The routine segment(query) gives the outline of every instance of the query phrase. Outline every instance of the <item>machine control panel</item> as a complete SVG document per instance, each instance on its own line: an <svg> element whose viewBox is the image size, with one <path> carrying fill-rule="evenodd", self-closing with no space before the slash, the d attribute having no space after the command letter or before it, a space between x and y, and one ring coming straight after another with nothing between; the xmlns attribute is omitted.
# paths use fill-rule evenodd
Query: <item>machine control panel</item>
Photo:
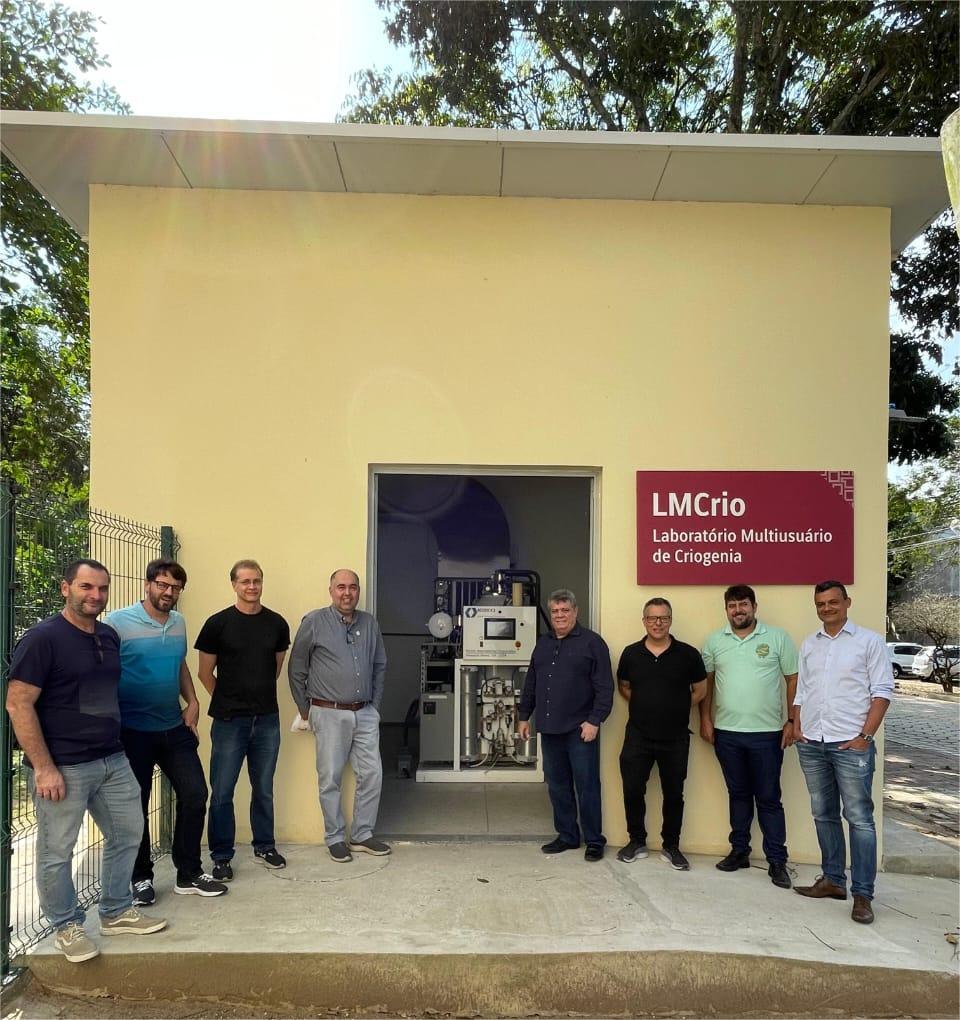
<svg viewBox="0 0 960 1020"><path fill-rule="evenodd" d="M466 606L463 610L463 658L468 659L489 659L527 662L530 658L537 638L537 607L525 606Z"/></svg>

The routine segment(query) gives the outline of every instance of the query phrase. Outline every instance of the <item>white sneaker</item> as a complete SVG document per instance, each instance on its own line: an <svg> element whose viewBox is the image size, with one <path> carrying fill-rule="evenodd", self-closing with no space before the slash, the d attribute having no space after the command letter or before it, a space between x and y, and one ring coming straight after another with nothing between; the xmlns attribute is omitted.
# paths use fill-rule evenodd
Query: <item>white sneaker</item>
<svg viewBox="0 0 960 1020"><path fill-rule="evenodd" d="M70 963L81 963L98 956L100 951L93 941L88 937L83 927L74 921L58 930L55 939L55 946L65 957Z"/></svg>

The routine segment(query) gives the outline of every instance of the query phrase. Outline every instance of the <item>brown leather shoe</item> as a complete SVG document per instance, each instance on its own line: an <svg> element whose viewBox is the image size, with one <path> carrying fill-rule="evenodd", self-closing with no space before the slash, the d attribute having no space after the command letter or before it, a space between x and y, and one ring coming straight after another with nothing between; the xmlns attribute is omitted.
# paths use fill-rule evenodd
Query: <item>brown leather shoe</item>
<svg viewBox="0 0 960 1020"><path fill-rule="evenodd" d="M845 889L835 884L825 876L817 876L815 883L809 886L794 886L795 891L801 895L814 898L831 898L841 900L846 900L847 896Z"/></svg>
<svg viewBox="0 0 960 1020"><path fill-rule="evenodd" d="M851 916L854 921L863 924L871 924L874 920L874 913L873 913L870 900L866 897L859 895L854 895L853 900L853 906Z"/></svg>

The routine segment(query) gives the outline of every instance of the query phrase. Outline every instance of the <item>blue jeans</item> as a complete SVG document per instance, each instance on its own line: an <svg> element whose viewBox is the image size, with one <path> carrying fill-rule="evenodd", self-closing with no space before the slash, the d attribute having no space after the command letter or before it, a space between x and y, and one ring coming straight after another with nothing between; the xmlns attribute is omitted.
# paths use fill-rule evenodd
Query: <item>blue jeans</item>
<svg viewBox="0 0 960 1020"><path fill-rule="evenodd" d="M853 749L839 750L839 742L820 742L797 743L800 763L811 798L811 807L822 856L822 873L834 884L846 888L846 846L840 817L842 813L848 824L850 838L851 892L856 895L873 898L877 864L877 842L873 811L872 788L876 751L873 743L865 752Z"/></svg>
<svg viewBox="0 0 960 1020"><path fill-rule="evenodd" d="M213 720L211 732L212 745L210 769L211 792L207 833L211 856L216 861L229 861L234 857L236 828L233 798L240 771L245 758L251 787L250 822L254 851L263 851L275 847L274 826L273 783L280 747L279 713Z"/></svg>
<svg viewBox="0 0 960 1020"><path fill-rule="evenodd" d="M143 829L139 786L125 755L121 752L105 758L59 768L65 780L65 798L57 802L37 796L33 769L28 769L28 786L37 819L36 882L41 910L53 926L59 929L72 922L83 924L86 914L79 905L72 874L72 856L86 810L92 816L104 837L101 866L100 916L112 917L122 913L131 905L131 875Z"/></svg>
<svg viewBox="0 0 960 1020"><path fill-rule="evenodd" d="M780 780L783 758L782 731L764 732L742 732L717 729L715 733L715 751L723 773L729 796L730 844L734 852L748 854L751 849L751 830L754 814L754 803L763 838L763 853L770 863L787 863L785 813L782 805Z"/></svg>
<svg viewBox="0 0 960 1020"><path fill-rule="evenodd" d="M543 755L544 771L554 815L554 824L559 838L574 846L580 845L582 829L584 842L588 845L603 846L606 841L602 833L602 818L599 761L599 736L594 741L584 742L579 729L562 734L539 734ZM580 823L578 826L578 802Z"/></svg>

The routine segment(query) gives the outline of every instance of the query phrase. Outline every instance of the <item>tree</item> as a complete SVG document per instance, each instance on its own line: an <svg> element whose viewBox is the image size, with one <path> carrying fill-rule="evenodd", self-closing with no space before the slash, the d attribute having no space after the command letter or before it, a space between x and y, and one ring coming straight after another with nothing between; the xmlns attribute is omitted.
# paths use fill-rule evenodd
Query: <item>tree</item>
<svg viewBox="0 0 960 1020"><path fill-rule="evenodd" d="M76 499L85 499L88 467L89 319L86 244L4 156L0 162L2 217L0 224L0 325L3 347L0 416L3 431L0 458L2 473L35 492ZM87 85L77 77L108 65L95 43L96 19L90 13L73 11L58 2L48 7L38 0L4 0L0 12L0 100L6 109L129 112L112 87Z"/></svg>
<svg viewBox="0 0 960 1020"><path fill-rule="evenodd" d="M952 667L956 666L956 657L947 651L947 645L956 645L960 631L960 596L928 595L919 596L894 608L891 617L899 628L917 631L928 636L933 643L934 676L939 680L944 690L949 693L953 688L951 677Z"/></svg>
<svg viewBox="0 0 960 1020"><path fill-rule="evenodd" d="M393 44L410 49L415 69L411 75L365 70L356 76L356 94L345 102L346 121L535 129L907 135L934 135L958 102L958 6L951 0L834 0L755 3L748 0L699 0L692 2L520 2L505 0L463 3L422 0L376 0L387 13L386 31ZM891 336L890 402L928 420L918 428L892 430L889 458L903 462L947 453L952 446L945 417L960 405L957 389L929 370L927 359L941 365L943 341L957 330L958 242L949 217L943 218L894 264L892 293L900 311L900 326Z"/></svg>

